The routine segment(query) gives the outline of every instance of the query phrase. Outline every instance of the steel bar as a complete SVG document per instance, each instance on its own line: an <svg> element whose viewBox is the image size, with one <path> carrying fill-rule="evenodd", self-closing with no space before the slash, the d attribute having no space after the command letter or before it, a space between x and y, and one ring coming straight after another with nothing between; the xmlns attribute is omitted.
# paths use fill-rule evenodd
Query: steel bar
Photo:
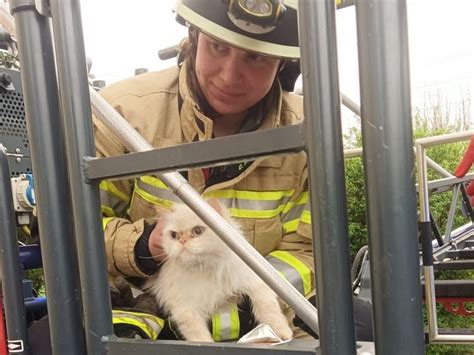
<svg viewBox="0 0 474 355"><path fill-rule="evenodd" d="M20 258L17 243L15 213L12 192L9 166L5 147L0 144L0 222L0 263L0 281L3 291L3 297L5 309L6 325L9 344L17 344L23 349L22 354L26 355L30 354L30 349L28 339L26 315L22 289Z"/></svg>
<svg viewBox="0 0 474 355"><path fill-rule="evenodd" d="M79 284L74 245L74 233L71 215L69 212L70 200L68 193L67 171L64 161L64 143L61 127L57 82L49 19L36 12L35 1L15 0L10 2L10 7L14 15L19 46L22 82L26 115L37 199L37 207L39 230L41 237L42 258L46 286L52 348L55 354L84 354L85 346L79 298Z"/></svg>
<svg viewBox="0 0 474 355"><path fill-rule="evenodd" d="M330 0L324 1L299 1L299 28L303 84L305 96L304 105L307 130L307 147L310 184L310 200L312 208L313 251L315 260L317 297L319 306L320 326L320 346L323 354L352 354L356 352L350 269L349 246L342 135L337 57L337 50L334 2Z"/></svg>
<svg viewBox="0 0 474 355"><path fill-rule="evenodd" d="M91 185L86 183L82 176L81 164L83 156L91 156L95 154L95 147L92 126L86 63L80 6L79 1L69 0L54 0L50 2L55 46L57 58L57 65L63 122L69 178L71 190L73 212L76 235L76 245L79 264L84 320L86 330L86 342L88 354L104 354L106 350L101 340L103 336L109 335L113 333L105 247L101 219L99 188L97 184Z"/></svg>
<svg viewBox="0 0 474 355"><path fill-rule="evenodd" d="M408 40L406 1L383 1L357 0L356 11L362 115L362 126L365 178L368 207L368 222L375 329L376 352L380 354L423 354L424 348L421 295L418 269L417 207L414 176L413 143L411 115Z"/></svg>

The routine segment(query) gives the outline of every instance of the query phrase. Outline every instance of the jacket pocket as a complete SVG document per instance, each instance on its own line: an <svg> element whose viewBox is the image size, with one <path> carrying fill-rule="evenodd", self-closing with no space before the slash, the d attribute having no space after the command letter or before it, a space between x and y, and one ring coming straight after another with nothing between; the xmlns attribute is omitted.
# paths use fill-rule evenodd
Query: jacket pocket
<svg viewBox="0 0 474 355"><path fill-rule="evenodd" d="M255 219L255 228L254 245L257 250L264 256L274 250L278 249L282 236L282 227L280 217L276 216L271 218L263 219Z"/></svg>
<svg viewBox="0 0 474 355"><path fill-rule="evenodd" d="M278 248L282 237L282 228L279 216L264 219L242 218L239 219L239 223L243 233L248 242L261 254L264 256Z"/></svg>

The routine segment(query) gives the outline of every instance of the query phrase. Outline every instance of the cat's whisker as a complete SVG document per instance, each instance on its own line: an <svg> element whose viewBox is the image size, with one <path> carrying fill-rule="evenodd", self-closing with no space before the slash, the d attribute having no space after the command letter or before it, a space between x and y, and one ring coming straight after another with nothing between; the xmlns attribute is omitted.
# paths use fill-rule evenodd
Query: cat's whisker
<svg viewBox="0 0 474 355"><path fill-rule="evenodd" d="M164 256L168 256L167 255L166 253L160 253L162 254L157 254L149 256L139 256L140 259L147 259L160 258Z"/></svg>

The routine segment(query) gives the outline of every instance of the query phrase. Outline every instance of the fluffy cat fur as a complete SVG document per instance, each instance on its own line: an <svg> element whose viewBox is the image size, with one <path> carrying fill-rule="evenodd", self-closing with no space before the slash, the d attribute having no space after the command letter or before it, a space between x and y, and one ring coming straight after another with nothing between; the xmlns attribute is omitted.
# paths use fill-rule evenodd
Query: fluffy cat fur
<svg viewBox="0 0 474 355"><path fill-rule="evenodd" d="M158 273L147 282L146 289L154 295L158 303L173 320L179 331L186 340L212 342L212 337L208 327L208 322L215 313L225 310L231 300L238 300L244 295L248 295L252 301L254 315L257 322L269 324L277 335L284 340L292 338L292 332L281 310L275 293L229 248L221 240L190 208L183 204L175 204L170 212L161 214L158 223L162 223L163 231L163 247L168 257ZM226 209L220 206L217 200L209 200L210 205L240 232L238 224L231 218Z"/></svg>

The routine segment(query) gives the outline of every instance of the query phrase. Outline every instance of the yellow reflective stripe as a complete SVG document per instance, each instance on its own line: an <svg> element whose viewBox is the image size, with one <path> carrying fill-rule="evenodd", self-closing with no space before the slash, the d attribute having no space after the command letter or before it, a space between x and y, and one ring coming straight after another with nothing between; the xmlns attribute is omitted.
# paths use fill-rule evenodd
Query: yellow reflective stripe
<svg viewBox="0 0 474 355"><path fill-rule="evenodd" d="M303 283L304 295L307 295L311 290L311 270L303 263L295 257L288 252L284 251L277 251L271 252L269 255L282 261L297 271L300 276Z"/></svg>
<svg viewBox="0 0 474 355"><path fill-rule="evenodd" d="M107 191L107 192L112 194L119 198L128 204L130 200L129 196L122 192L111 182L104 180L102 181L101 181L99 185L100 189Z"/></svg>
<svg viewBox="0 0 474 355"><path fill-rule="evenodd" d="M164 325L164 320L158 317L149 314L137 312L130 312L119 310L113 310L113 324L130 324L135 326L142 330L151 340L156 340Z"/></svg>
<svg viewBox="0 0 474 355"><path fill-rule="evenodd" d="M110 207L105 205L101 205L101 210L102 214L103 214L107 216L111 217L116 215L115 211Z"/></svg>
<svg viewBox="0 0 474 355"><path fill-rule="evenodd" d="M309 200L309 194L306 190L305 192L301 193L296 200L287 204L283 211L282 222L282 226L285 233L295 232L297 229L300 221L305 222L303 223L311 224L311 214Z"/></svg>
<svg viewBox="0 0 474 355"><path fill-rule="evenodd" d="M311 224L311 212L307 210L305 210L305 212L304 210L301 218L301 221L308 224Z"/></svg>
<svg viewBox="0 0 474 355"><path fill-rule="evenodd" d="M212 336L215 341L224 341L235 340L239 338L240 330L240 323L237 304L232 304L229 310L220 312L216 314L212 317Z"/></svg>
<svg viewBox="0 0 474 355"><path fill-rule="evenodd" d="M107 225L113 218L114 217L107 217L102 219L103 230L105 230L105 229Z"/></svg>
<svg viewBox="0 0 474 355"><path fill-rule="evenodd" d="M168 189L167 185L166 185L158 178L154 176L144 176L140 177L140 180L143 181L143 182L158 188L164 189Z"/></svg>
<svg viewBox="0 0 474 355"><path fill-rule="evenodd" d="M300 220L299 218L294 220L293 220L283 223L282 226L285 233L297 232L296 231Z"/></svg>
<svg viewBox="0 0 474 355"><path fill-rule="evenodd" d="M142 189L138 186L136 182L135 181L135 186L134 193L136 193L141 197L147 201L154 204L163 206L167 207L171 207L173 205L174 201L166 200L155 196Z"/></svg>
<svg viewBox="0 0 474 355"><path fill-rule="evenodd" d="M306 191L302 193L301 193L295 201L289 202L287 204L282 212L284 213L288 213L294 206L297 206L305 204L308 202L308 198L309 196L307 191Z"/></svg>
<svg viewBox="0 0 474 355"><path fill-rule="evenodd" d="M221 333L220 314L218 313L214 315L212 319L212 336L214 340L214 341L218 342L221 341Z"/></svg>
<svg viewBox="0 0 474 355"><path fill-rule="evenodd" d="M216 190L204 193L202 197L209 198L223 198L228 199L232 198L241 199L255 200L266 201L278 200L284 197L291 196L295 190L271 191L258 191L238 190L228 189L226 190Z"/></svg>

